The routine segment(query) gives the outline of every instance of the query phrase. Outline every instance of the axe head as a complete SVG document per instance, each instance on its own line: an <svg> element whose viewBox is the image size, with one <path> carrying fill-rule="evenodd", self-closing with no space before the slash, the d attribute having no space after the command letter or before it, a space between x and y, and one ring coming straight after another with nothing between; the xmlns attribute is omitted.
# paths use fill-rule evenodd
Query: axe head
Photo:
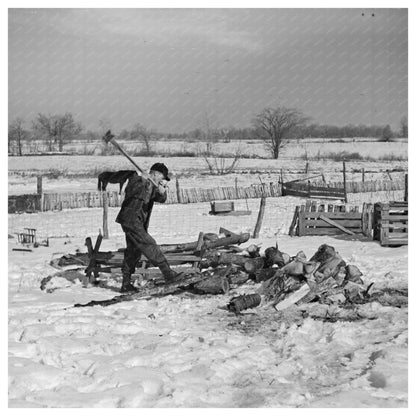
<svg viewBox="0 0 416 416"><path fill-rule="evenodd" d="M102 139L103 139L104 142L108 143L115 137L111 132L111 130L108 130L105 135L104 135Z"/></svg>

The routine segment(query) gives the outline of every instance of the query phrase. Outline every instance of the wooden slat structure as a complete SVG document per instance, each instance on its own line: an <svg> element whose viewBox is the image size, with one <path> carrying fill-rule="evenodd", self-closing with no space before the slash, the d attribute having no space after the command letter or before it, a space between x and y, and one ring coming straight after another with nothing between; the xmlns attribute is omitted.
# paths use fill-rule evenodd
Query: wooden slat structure
<svg viewBox="0 0 416 416"><path fill-rule="evenodd" d="M379 240L382 246L387 246L408 245L408 201L391 201L388 203L376 203L374 206L374 234L373 236L374 240Z"/></svg>
<svg viewBox="0 0 416 416"><path fill-rule="evenodd" d="M297 196L305 198L327 199L331 199L344 200L345 196L344 187L331 187L317 186L310 183L292 182L283 183L282 190L282 196Z"/></svg>
<svg viewBox="0 0 416 416"><path fill-rule="evenodd" d="M318 203L315 201L306 200L306 204L296 208L294 217L291 226L291 235L305 236L308 235L330 235L349 234L351 235L362 232L362 215L357 206L351 206L348 210L345 204L338 204Z"/></svg>
<svg viewBox="0 0 416 416"><path fill-rule="evenodd" d="M365 203L363 204L362 213L362 233L367 237L373 239L374 223L374 204Z"/></svg>

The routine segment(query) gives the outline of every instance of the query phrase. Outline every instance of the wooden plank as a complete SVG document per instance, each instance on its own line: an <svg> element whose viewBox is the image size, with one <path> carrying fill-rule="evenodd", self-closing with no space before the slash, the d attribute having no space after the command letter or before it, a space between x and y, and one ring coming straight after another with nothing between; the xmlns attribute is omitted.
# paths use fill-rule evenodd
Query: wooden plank
<svg viewBox="0 0 416 416"><path fill-rule="evenodd" d="M333 227L328 227L330 228L305 228L304 234L302 235L329 235L327 236L334 235L345 235L342 231L337 228ZM359 233L362 231L359 229L353 229L351 230L357 233Z"/></svg>
<svg viewBox="0 0 416 416"><path fill-rule="evenodd" d="M394 221L408 221L408 215L391 215L391 213L387 214L383 212L381 214L381 219L385 220Z"/></svg>
<svg viewBox="0 0 416 416"><path fill-rule="evenodd" d="M391 239L407 239L408 237L408 233L404 233L390 232L388 237L389 241Z"/></svg>
<svg viewBox="0 0 416 416"><path fill-rule="evenodd" d="M300 207L298 206L296 206L295 209L294 216L293 216L291 224L289 228L289 235L292 237L294 234L296 223L298 222L299 218L299 211Z"/></svg>
<svg viewBox="0 0 416 416"><path fill-rule="evenodd" d="M326 213L327 215L326 216L330 218L335 220L348 219L354 220L355 219L361 219L361 213L344 213L340 212L336 213ZM305 218L308 219L318 219L319 217L322 213L318 212L309 212L305 213Z"/></svg>
<svg viewBox="0 0 416 416"><path fill-rule="evenodd" d="M337 220L337 223L341 225L346 228L361 228L362 226L362 219L352 220L346 219L348 220ZM309 220L311 219L306 219L306 226L323 227L328 227L328 223L321 219L317 219ZM327 218L331 219L331 217L327 216Z"/></svg>
<svg viewBox="0 0 416 416"><path fill-rule="evenodd" d="M168 261L169 262L173 261L186 262L197 262L201 260L202 259L198 256L192 255L186 255L179 253L169 253L165 254L165 256Z"/></svg>
<svg viewBox="0 0 416 416"><path fill-rule="evenodd" d="M330 219L324 215L322 214L320 214L320 219L321 219L331 225L339 229L345 233L351 235L355 235L355 233L350 230L347 229L341 225L337 222Z"/></svg>
<svg viewBox="0 0 416 416"><path fill-rule="evenodd" d="M301 205L299 213L299 236L307 235L305 233L305 205Z"/></svg>

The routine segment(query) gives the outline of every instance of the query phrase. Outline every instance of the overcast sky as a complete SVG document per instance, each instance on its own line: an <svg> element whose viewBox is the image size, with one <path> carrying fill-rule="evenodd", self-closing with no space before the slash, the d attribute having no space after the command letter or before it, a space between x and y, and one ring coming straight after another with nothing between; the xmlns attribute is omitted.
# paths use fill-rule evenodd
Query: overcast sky
<svg viewBox="0 0 416 416"><path fill-rule="evenodd" d="M405 9L9 9L9 121L18 116L29 122L40 112L51 114L70 112L89 129L98 130L100 119L116 132L138 123L165 132L180 132L203 126L208 119L213 127L225 126L248 127L253 117L265 107L281 105L299 108L316 123L337 125L354 124L389 124L397 130L401 116L407 115L408 63L408 17Z"/></svg>

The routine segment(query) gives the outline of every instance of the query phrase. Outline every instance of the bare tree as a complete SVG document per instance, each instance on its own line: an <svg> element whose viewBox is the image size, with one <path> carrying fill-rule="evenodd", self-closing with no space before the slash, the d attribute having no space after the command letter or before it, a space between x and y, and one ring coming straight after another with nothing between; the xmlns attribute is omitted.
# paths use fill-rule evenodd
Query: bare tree
<svg viewBox="0 0 416 416"><path fill-rule="evenodd" d="M408 118L406 115L402 117L400 121L400 133L401 137L406 138L408 137Z"/></svg>
<svg viewBox="0 0 416 416"><path fill-rule="evenodd" d="M383 141L387 142L391 140L393 137L393 133L390 126L391 125L387 125L383 128L380 140Z"/></svg>
<svg viewBox="0 0 416 416"><path fill-rule="evenodd" d="M24 141L28 139L29 133L24 127L24 120L18 117L9 125L8 138L8 149L9 153L13 153L12 150L13 145L15 144L17 148L17 154L22 157L22 145Z"/></svg>
<svg viewBox="0 0 416 416"><path fill-rule="evenodd" d="M253 119L253 124L259 137L263 140L275 159L278 159L282 145L298 131L301 129L308 120L300 110L294 108L279 107L275 108L266 108Z"/></svg>
<svg viewBox="0 0 416 416"><path fill-rule="evenodd" d="M63 115L46 115L39 113L37 118L33 123L33 128L39 135L45 139L49 151L53 151L53 145L57 143L59 151L62 152L64 144L78 135L82 130L82 126L78 123L75 122L71 113L66 113Z"/></svg>
<svg viewBox="0 0 416 416"><path fill-rule="evenodd" d="M137 123L133 128L131 132L131 140L139 140L143 142L145 146L146 152L146 153L150 153L151 151L151 143L155 136L154 132L148 129L139 123Z"/></svg>

